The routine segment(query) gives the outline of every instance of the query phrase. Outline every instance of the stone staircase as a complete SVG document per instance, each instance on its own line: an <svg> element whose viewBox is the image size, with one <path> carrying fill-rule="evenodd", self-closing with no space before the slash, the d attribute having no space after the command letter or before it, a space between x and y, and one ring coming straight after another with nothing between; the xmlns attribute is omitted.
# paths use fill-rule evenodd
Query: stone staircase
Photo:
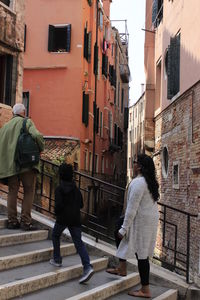
<svg viewBox="0 0 200 300"><path fill-rule="evenodd" d="M105 256L103 251L88 248L91 260L95 273L88 283L79 285L78 280L82 273L82 267L80 263L80 259L75 250L73 244L66 240L62 242L61 250L63 258L63 265L60 269L49 264L49 260L52 256L52 243L49 237L51 229L44 225L39 224L38 227L45 228L30 232L25 232L21 230L10 230L6 229L6 217L2 214L0 217L0 299L31 299L38 300L47 299L51 300L80 299L134 299L126 294L130 288L137 288L139 281L139 275L135 272L131 272L125 277L118 277L105 272L108 262L108 257ZM159 300L163 299L173 300L177 299L177 290L172 290L162 286L151 285L153 299Z"/></svg>

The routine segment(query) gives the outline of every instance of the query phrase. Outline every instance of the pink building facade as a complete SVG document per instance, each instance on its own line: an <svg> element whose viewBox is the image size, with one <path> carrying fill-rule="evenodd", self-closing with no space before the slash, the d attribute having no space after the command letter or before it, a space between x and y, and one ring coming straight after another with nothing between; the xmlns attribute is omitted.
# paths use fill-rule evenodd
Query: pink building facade
<svg viewBox="0 0 200 300"><path fill-rule="evenodd" d="M122 171L126 177L126 149L126 130L124 130L124 112L128 105L128 80L124 84L121 77L117 75L116 58L119 52L116 40L116 33L112 29L109 14L111 1L61 0L48 3L48 10L45 2L41 0L32 1L26 0L26 48L24 62L24 100L27 104L29 115L34 121L39 129L47 139L46 159L54 159L47 153L51 153L51 148L48 148L48 141L59 141L63 148L68 148L73 143L71 153L64 150L63 155L65 160L70 157L70 162L75 162L80 170L104 177L116 175L116 180ZM115 117L115 101L119 97L121 117L123 121L123 126ZM123 150L123 159L118 160L124 162L124 166L115 164L116 154L122 158L119 150ZM116 147L117 151L112 147L114 136ZM120 81L120 89L115 88ZM117 132L114 126L117 121ZM121 56L125 55L123 50ZM60 159L57 155L56 159Z"/></svg>
<svg viewBox="0 0 200 300"><path fill-rule="evenodd" d="M151 91L146 97L151 104L150 111L153 111L152 118L154 125L151 131L154 136L154 146L152 152L156 165L160 185L161 197L160 201L181 210L198 216L200 212L199 189L200 191L200 157L199 153L200 137L199 117L200 105L200 69L198 65L200 60L200 55L198 49L200 37L198 12L200 8L200 3L194 0L190 1L146 1L145 65L146 77L146 92ZM199 220L196 216L191 218L190 271L190 276L195 282L199 282L200 263ZM181 234L178 238L181 245L179 250L184 252L183 246L186 240L186 224L184 218L177 213L176 217L179 224ZM169 247L174 247L174 232L170 228L171 236L169 243ZM166 255L171 256L170 250Z"/></svg>

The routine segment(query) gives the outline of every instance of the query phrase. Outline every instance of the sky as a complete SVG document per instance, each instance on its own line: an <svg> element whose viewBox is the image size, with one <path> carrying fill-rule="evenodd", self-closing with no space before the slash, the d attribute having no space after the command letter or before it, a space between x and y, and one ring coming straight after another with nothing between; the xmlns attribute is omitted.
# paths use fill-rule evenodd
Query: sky
<svg viewBox="0 0 200 300"><path fill-rule="evenodd" d="M141 84L145 83L144 66L144 32L141 28L145 28L145 0L112 0L111 6L110 17L111 20L127 20L127 24L129 36L129 65L131 73L130 91L129 98L130 100L129 105L134 104L140 97L142 92L141 88ZM124 32L124 22L112 22L112 25L116 27L120 32Z"/></svg>

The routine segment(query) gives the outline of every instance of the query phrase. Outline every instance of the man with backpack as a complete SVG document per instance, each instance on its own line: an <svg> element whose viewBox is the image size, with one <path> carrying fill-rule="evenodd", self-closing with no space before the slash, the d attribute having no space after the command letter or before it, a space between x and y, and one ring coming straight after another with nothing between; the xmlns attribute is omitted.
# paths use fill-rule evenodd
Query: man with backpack
<svg viewBox="0 0 200 300"><path fill-rule="evenodd" d="M33 162L26 161L26 165L19 164L15 157L19 156L17 152L18 150L17 146L19 137L21 137L23 126L26 132L31 136L38 148L38 153L44 150L44 142L43 137L39 131L36 128L33 122L29 119L25 119L25 109L24 104L18 103L13 106L13 118L5 124L0 130L0 179L6 179L8 186L8 199L7 203L8 213L8 229L16 229L20 228L24 230L34 230L33 226L31 223L31 210L35 191L36 175L39 168L38 160L34 161L36 154L32 155ZM24 198L22 202L21 218L21 222L18 221L17 214L17 198L20 182L22 182L24 193ZM31 154L31 149L28 150Z"/></svg>

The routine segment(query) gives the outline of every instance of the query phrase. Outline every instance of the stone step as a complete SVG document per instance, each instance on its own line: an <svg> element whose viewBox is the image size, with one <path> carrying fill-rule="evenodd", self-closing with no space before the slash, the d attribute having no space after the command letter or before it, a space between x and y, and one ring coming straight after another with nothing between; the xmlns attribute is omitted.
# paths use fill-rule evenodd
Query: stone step
<svg viewBox="0 0 200 300"><path fill-rule="evenodd" d="M50 265L46 263L46 267L50 266L52 271L43 273L41 269L37 263L36 266L39 275L29 277L28 278L24 272L27 266L21 268L21 276L23 273L23 279L20 279L20 275L15 281L4 283L0 285L0 300L10 299L16 297L20 297L25 294L55 285L72 279L78 277L82 275L82 265L73 263L71 266L62 268L57 268ZM99 258L91 261L95 271L98 271L106 268L108 262L108 258ZM10 281L11 276L11 270L9 275L8 273L7 275ZM1 282L6 280L4 279L1 272ZM29 269L33 268L34 265L30 265ZM5 272L4 273L5 276Z"/></svg>
<svg viewBox="0 0 200 300"><path fill-rule="evenodd" d="M79 284L78 280L77 278L48 288L23 296L23 300L39 300L43 299L48 300L61 300L70 299L78 295L81 295L81 297L86 297L85 299L96 299L97 293L95 295L94 291L99 291L97 292L104 296L104 289L106 297L112 293L118 292L119 288L127 288L130 284L131 286L139 282L139 276L135 273L130 274L126 277L122 277L114 276L105 272L105 270L101 270L103 271L96 272L92 278L88 282L84 284ZM18 297L14 299L19 299Z"/></svg>
<svg viewBox="0 0 200 300"><path fill-rule="evenodd" d="M177 300L178 298L178 291L176 290L171 289L167 291L161 295L153 299L156 300Z"/></svg>
<svg viewBox="0 0 200 300"><path fill-rule="evenodd" d="M0 233L0 244L1 248L3 246L13 245L22 244L30 242L43 240L48 238L48 230L35 230L37 231L17 232L15 231L16 233L11 232L11 231L6 234L4 234Z"/></svg>
<svg viewBox="0 0 200 300"><path fill-rule="evenodd" d="M18 254L5 256L0 258L0 271L7 270L16 267L30 264L38 262L45 261L49 260L53 255L53 247L43 249L35 250L23 253L24 252L20 251L22 253ZM61 245L61 255L64 256L70 255L76 253L76 250L73 244L69 244L65 245Z"/></svg>
<svg viewBox="0 0 200 300"><path fill-rule="evenodd" d="M176 300L178 292L175 290L170 290L166 287L164 287L160 285L154 285L150 284L150 288L152 296L151 300L152 299L157 300ZM141 286L140 284L132 288L125 291L114 296L109 298L109 300L129 300L132 298L135 300L141 300L141 298L139 297L132 297L128 295L128 292L133 290L138 290L142 287Z"/></svg>
<svg viewBox="0 0 200 300"><path fill-rule="evenodd" d="M140 279L139 280L139 276L137 273L133 273L121 278L97 287L93 289L80 294L69 298L65 298L65 299L72 300L93 300L93 299L97 300L106 299L118 293L139 283Z"/></svg>
<svg viewBox="0 0 200 300"><path fill-rule="evenodd" d="M0 220L0 229L3 228L5 228L7 224L7 218L5 217L1 217Z"/></svg>

